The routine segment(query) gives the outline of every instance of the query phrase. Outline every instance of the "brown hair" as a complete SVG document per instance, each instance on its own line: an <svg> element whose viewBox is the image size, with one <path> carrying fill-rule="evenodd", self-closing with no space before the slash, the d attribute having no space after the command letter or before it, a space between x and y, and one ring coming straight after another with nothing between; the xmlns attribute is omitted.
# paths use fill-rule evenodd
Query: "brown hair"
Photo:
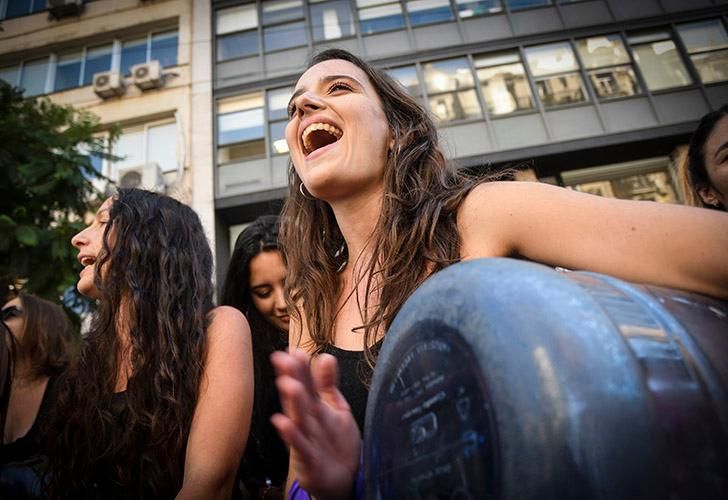
<svg viewBox="0 0 728 500"><path fill-rule="evenodd" d="M24 323L18 353L29 361L30 375L33 379L53 376L58 374L71 364L77 354L78 348L78 339L74 333L68 317L62 307L47 300L22 292L19 297L22 306Z"/></svg>
<svg viewBox="0 0 728 500"><path fill-rule="evenodd" d="M119 189L109 211L109 221L104 231L102 250L96 262L94 281L101 297L88 334L84 337L79 358L60 390L56 410L46 429L51 468L49 497L54 498L84 498L104 496L112 487L119 498L173 498L182 485L186 445L199 392L207 346L206 330L212 305L212 254L199 217L191 208L170 197L137 189ZM130 358L133 369L123 393L114 394L123 348L117 328L122 316L128 325ZM97 483L101 491L92 491Z"/></svg>
<svg viewBox="0 0 728 500"><path fill-rule="evenodd" d="M308 68L327 60L345 60L360 68L367 76L380 97L395 145L387 160L384 176L384 194L379 219L369 241L372 255L368 262L356 262L358 272L355 279L366 283L364 304L358 304L365 323L358 328L363 331L366 359L373 366L374 356L371 349L378 333L386 330L407 298L429 275L459 260L460 244L456 218L458 208L463 198L478 182L496 178L478 179L466 174L447 161L438 143L437 130L428 113L390 76L344 50L330 49L317 54L309 63ZM287 250L289 306L296 319L307 326L315 354L334 341L334 327L341 289L338 271L348 258L345 242L331 207L324 201L305 197L299 187L302 182L291 164L289 170L289 193L283 209L282 241ZM369 302L376 297L375 305Z"/></svg>
<svg viewBox="0 0 728 500"><path fill-rule="evenodd" d="M703 116L697 128L691 138L687 158L687 187L692 191L692 195L687 197L695 205L713 209L726 210L722 205L715 206L705 203L699 193L701 189L711 188L712 184L707 171L705 163L705 145L718 122L724 117L728 115L728 105L724 105L717 110Z"/></svg>

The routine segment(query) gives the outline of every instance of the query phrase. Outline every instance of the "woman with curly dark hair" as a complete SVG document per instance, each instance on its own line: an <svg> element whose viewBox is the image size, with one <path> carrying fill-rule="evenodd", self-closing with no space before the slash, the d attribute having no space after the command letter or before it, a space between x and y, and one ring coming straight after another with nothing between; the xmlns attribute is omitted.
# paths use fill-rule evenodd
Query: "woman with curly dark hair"
<svg viewBox="0 0 728 500"><path fill-rule="evenodd" d="M12 383L3 427L4 431L3 443L0 447L0 498L42 498L41 480L46 468L47 458L40 444L40 430L52 410L59 375L74 361L77 354L78 339L64 310L58 305L30 294L22 293L6 303L2 309L2 321L10 335L3 344L13 353Z"/></svg>
<svg viewBox="0 0 728 500"><path fill-rule="evenodd" d="M275 386L275 375L269 359L272 352L287 348L289 316L284 294L286 270L284 255L279 243L279 217L272 215L259 217L241 232L236 241L222 290L221 304L232 306L244 313L250 325L252 335L255 381L255 392L251 427L239 474L247 492L246 498L272 499L280 497L288 468L288 454L287 449L270 423L270 416L282 410Z"/></svg>
<svg viewBox="0 0 728 500"><path fill-rule="evenodd" d="M53 498L230 498L236 471L246 441L252 405L252 365L249 328L241 312L229 307L213 308L212 257L200 220L192 209L169 197L135 189L121 189L101 206L90 225L71 239L83 267L77 286L79 292L98 301L98 310L81 347L80 358L61 387L55 417L47 432L51 462L50 493Z"/></svg>
<svg viewBox="0 0 728 500"><path fill-rule="evenodd" d="M687 186L692 192L690 198L699 206L726 211L728 207L728 105L724 105L719 109L704 116L701 120L691 139L687 157Z"/></svg>
<svg viewBox="0 0 728 500"><path fill-rule="evenodd" d="M588 269L633 281L691 290L728 298L728 215L681 206L603 198L540 183L524 182L493 182L493 177L475 179L445 160L434 123L422 106L388 75L344 50L330 49L317 55L299 79L290 102L286 139L290 150L289 195L284 207L282 240L286 249L291 312L290 344L307 350L272 355L278 374L277 384L285 414L274 415L274 424L291 448L291 473L318 498L347 497L356 471L361 443L356 422L363 422L367 395L366 380L353 363L341 364L341 372L342 391L337 390L337 360L357 357L359 366L373 364L377 346L406 299L430 275L460 260L489 257L513 256L572 269ZM311 372L307 356L322 354Z"/></svg>

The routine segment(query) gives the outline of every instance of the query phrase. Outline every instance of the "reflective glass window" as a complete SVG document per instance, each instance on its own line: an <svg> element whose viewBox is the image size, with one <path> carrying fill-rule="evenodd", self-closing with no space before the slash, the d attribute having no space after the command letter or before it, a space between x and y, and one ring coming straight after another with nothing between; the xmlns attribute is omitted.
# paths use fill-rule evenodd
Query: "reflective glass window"
<svg viewBox="0 0 728 500"><path fill-rule="evenodd" d="M175 31L165 32L152 35L151 42L151 53L150 60L158 60L162 67L174 66L177 65L178 34L176 30Z"/></svg>
<svg viewBox="0 0 728 500"><path fill-rule="evenodd" d="M355 26L349 0L335 0L323 2L313 3L310 6L311 23L314 41L320 41L329 40L352 36L355 34Z"/></svg>
<svg viewBox="0 0 728 500"><path fill-rule="evenodd" d="M584 89L582 79L574 52L568 41L525 48L525 55L529 68L535 79L535 84L540 98L545 107L550 107L587 101L587 95Z"/></svg>
<svg viewBox="0 0 728 500"><path fill-rule="evenodd" d="M534 101L521 59L516 51L485 55L475 59L476 71L489 113L495 116L534 109Z"/></svg>
<svg viewBox="0 0 728 500"><path fill-rule="evenodd" d="M460 18L465 18L488 14L496 13L502 11L501 0L484 0L479 1L461 0L456 0L456 4Z"/></svg>
<svg viewBox="0 0 728 500"><path fill-rule="evenodd" d="M728 80L728 34L721 20L714 19L700 22L678 25L678 31L690 55L692 61L703 83L710 83Z"/></svg>
<svg viewBox="0 0 728 500"><path fill-rule="evenodd" d="M20 69L18 65L13 65L15 66L11 66L0 68L0 79L12 85L18 85L18 78L20 73Z"/></svg>
<svg viewBox="0 0 728 500"><path fill-rule="evenodd" d="M405 67L394 68L387 71L388 74L402 85L411 96L418 98L420 97L420 84L415 66L403 66Z"/></svg>
<svg viewBox="0 0 728 500"><path fill-rule="evenodd" d="M612 35L600 36L577 40L576 45L583 64L588 70L589 78L597 94L601 98L623 97L638 94L640 90L635 73L630 62L629 56L620 35L614 34Z"/></svg>
<svg viewBox="0 0 728 500"><path fill-rule="evenodd" d="M145 141L144 136L144 127L138 127L136 128L123 130L116 142L114 146L114 155L121 158L114 163L115 168L138 166L145 164L144 151L144 145Z"/></svg>
<svg viewBox="0 0 728 500"><path fill-rule="evenodd" d="M262 3L262 20L263 24L273 24L303 18L303 5L301 0L267 0Z"/></svg>
<svg viewBox="0 0 728 500"><path fill-rule="evenodd" d="M24 96L33 96L45 93L46 89L46 83L48 72L48 57L26 62L23 65L21 79L19 86L25 90Z"/></svg>
<svg viewBox="0 0 728 500"><path fill-rule="evenodd" d="M678 52L674 42L667 33L658 32L656 33L648 33L631 36L630 40L635 60L649 89L655 91L683 86L691 84L692 80Z"/></svg>
<svg viewBox="0 0 728 500"><path fill-rule="evenodd" d="M481 111L474 85L473 76L466 58L453 59L427 63L423 67L425 83L428 94L429 107L433 114L442 122L448 122L480 117Z"/></svg>
<svg viewBox="0 0 728 500"><path fill-rule="evenodd" d="M268 106L268 115L270 120L287 119L287 107L293 91L289 88L283 88L281 89L272 89L267 92Z"/></svg>
<svg viewBox="0 0 728 500"><path fill-rule="evenodd" d="M82 55L80 52L58 55L56 67L53 91L60 91L79 86L81 74Z"/></svg>
<svg viewBox="0 0 728 500"><path fill-rule="evenodd" d="M454 19L449 0L415 0L406 2L407 9L410 19L410 23L414 26L449 21Z"/></svg>
<svg viewBox="0 0 728 500"><path fill-rule="evenodd" d="M17 17L27 15L31 12L32 0L10 0L7 4L5 16L7 18Z"/></svg>
<svg viewBox="0 0 728 500"><path fill-rule="evenodd" d="M257 30L251 30L217 37L217 60L221 61L258 54L259 50L259 39Z"/></svg>
<svg viewBox="0 0 728 500"><path fill-rule="evenodd" d="M111 70L112 49L112 45L103 45L105 46L95 47L87 49L84 70L83 85L88 85L92 83L94 74Z"/></svg>
<svg viewBox="0 0 728 500"><path fill-rule="evenodd" d="M147 61L147 45L148 37L144 37L126 41L122 43L121 59L120 70L123 75L127 75L131 74L131 67L137 64L143 63Z"/></svg>
<svg viewBox="0 0 728 500"><path fill-rule="evenodd" d="M297 22L265 27L263 31L264 47L266 52L284 49L304 45L307 43L304 21Z"/></svg>
<svg viewBox="0 0 728 500"><path fill-rule="evenodd" d="M288 144L285 138L285 129L288 122L286 121L279 121L270 123L270 135L271 153L275 155L278 154L285 154L289 152Z"/></svg>
<svg viewBox="0 0 728 500"><path fill-rule="evenodd" d="M263 96L259 93L254 93L218 101L218 144L223 145L251 141L264 141L264 123Z"/></svg>
<svg viewBox="0 0 728 500"><path fill-rule="evenodd" d="M258 18L257 9L255 4L250 4L218 10L216 14L216 34L221 35L257 28L258 24Z"/></svg>
<svg viewBox="0 0 728 500"><path fill-rule="evenodd" d="M552 3L551 0L505 0L509 6L511 10L517 10L541 6L549 5Z"/></svg>
<svg viewBox="0 0 728 500"><path fill-rule="evenodd" d="M154 162L161 167L162 171L171 171L177 169L177 130L176 123L172 122L163 124L149 126L147 129L146 145L146 163Z"/></svg>
<svg viewBox="0 0 728 500"><path fill-rule="evenodd" d="M404 28L404 20L400 3L398 2L384 2L357 0L359 11L360 29L363 34L371 34L386 31ZM360 8L367 5L372 5L374 4L384 4L365 8Z"/></svg>

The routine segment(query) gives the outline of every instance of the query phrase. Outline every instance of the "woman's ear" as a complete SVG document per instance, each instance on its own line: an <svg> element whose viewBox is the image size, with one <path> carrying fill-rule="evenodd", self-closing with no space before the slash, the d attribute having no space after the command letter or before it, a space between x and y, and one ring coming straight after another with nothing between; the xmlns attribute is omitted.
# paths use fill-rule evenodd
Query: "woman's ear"
<svg viewBox="0 0 728 500"><path fill-rule="evenodd" d="M717 207L721 204L720 200L716 192L712 187L702 187L697 190L700 197L705 204Z"/></svg>

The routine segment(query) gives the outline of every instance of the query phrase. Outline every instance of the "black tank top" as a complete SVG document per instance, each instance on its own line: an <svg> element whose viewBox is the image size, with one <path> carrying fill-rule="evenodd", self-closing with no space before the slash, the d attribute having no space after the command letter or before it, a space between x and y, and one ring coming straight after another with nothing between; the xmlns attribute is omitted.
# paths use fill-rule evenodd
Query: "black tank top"
<svg viewBox="0 0 728 500"><path fill-rule="evenodd" d="M321 351L330 354L337 358L339 369L339 381L340 391L346 399L350 406L354 417L363 436L365 416L368 396L368 386L371 380L371 372L365 360L363 351L355 351L345 350L332 345L327 345Z"/></svg>
<svg viewBox="0 0 728 500"><path fill-rule="evenodd" d="M47 468L48 459L41 445L41 427L51 410L54 403L57 391L57 377L51 377L48 382L34 422L28 432L23 436L12 442L0 446L0 498L27 499L36 499L42 498L43 487L42 478Z"/></svg>

